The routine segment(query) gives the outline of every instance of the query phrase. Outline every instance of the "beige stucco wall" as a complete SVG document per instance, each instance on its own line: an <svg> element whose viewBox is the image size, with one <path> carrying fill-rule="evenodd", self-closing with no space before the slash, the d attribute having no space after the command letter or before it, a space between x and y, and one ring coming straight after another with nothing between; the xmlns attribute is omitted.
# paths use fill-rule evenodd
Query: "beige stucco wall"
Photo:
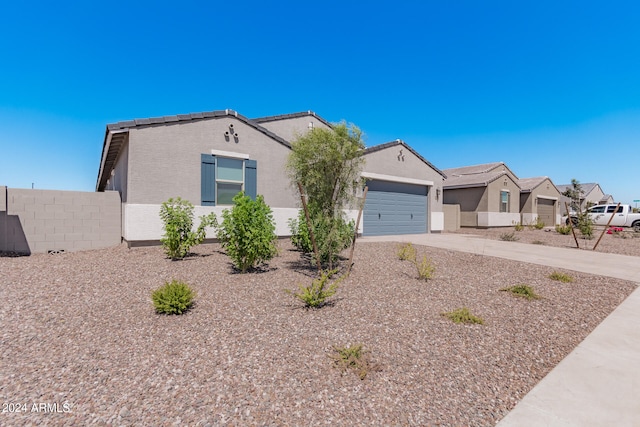
<svg viewBox="0 0 640 427"><path fill-rule="evenodd" d="M310 130L309 123L313 123L313 128L320 128L329 129L329 127L312 115L309 116L281 119L260 123L260 125L288 141L293 141L297 136L302 135Z"/></svg>
<svg viewBox="0 0 640 427"><path fill-rule="evenodd" d="M550 199L560 200L561 194L549 179L545 179L542 183L535 188L529 193L520 193L521 200L520 203L521 208L520 213L536 213L537 206L534 200L538 197L542 197ZM558 205L556 201L556 209L558 209Z"/></svg>
<svg viewBox="0 0 640 427"><path fill-rule="evenodd" d="M450 232L459 230L461 226L461 215L460 206L456 204L443 204L444 222L444 231Z"/></svg>
<svg viewBox="0 0 640 427"><path fill-rule="evenodd" d="M266 203L272 207L297 207L296 192L290 186L285 170L285 163L290 150L261 132L232 116L226 117L147 127L134 128L130 130L129 142L127 202L137 204L159 204L170 198L179 196L197 206L201 204L201 154L210 154L212 149L249 155L250 159L257 160L257 193L263 195ZM224 136L233 123L233 132L238 134L237 138Z"/></svg>
<svg viewBox="0 0 640 427"><path fill-rule="evenodd" d="M473 188L469 188L449 189L445 190L443 199L445 204L459 204L461 212L469 212L486 211L488 206L486 187L475 187Z"/></svg>
<svg viewBox="0 0 640 427"><path fill-rule="evenodd" d="M503 176L498 179L490 183L487 187L487 203L488 201L487 209L485 209L480 211L496 212L500 212L500 193L504 190L508 190L510 194L509 203L509 213L520 213L520 189L515 182L510 176Z"/></svg>

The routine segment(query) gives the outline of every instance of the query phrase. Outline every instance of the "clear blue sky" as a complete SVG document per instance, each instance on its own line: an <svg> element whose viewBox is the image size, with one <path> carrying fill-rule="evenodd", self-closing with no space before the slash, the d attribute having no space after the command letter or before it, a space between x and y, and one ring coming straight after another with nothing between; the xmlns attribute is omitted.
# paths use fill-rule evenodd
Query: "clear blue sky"
<svg viewBox="0 0 640 427"><path fill-rule="evenodd" d="M323 1L319 2L187 1L31 2L4 2L0 18L0 186L94 191L106 124L123 120L233 108L248 118L312 110L330 121L352 121L365 132L367 146L402 138L439 169L499 161L503 161L521 178L547 175L557 184L569 183L573 177L584 183L597 182L618 201L629 203L640 196L640 2L636 1L396 1Z"/></svg>

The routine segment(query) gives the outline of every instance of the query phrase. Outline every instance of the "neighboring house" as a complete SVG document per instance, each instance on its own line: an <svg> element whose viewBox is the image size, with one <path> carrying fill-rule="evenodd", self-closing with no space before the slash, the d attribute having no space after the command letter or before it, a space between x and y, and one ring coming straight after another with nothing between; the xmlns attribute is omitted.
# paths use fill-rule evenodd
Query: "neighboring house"
<svg viewBox="0 0 640 427"><path fill-rule="evenodd" d="M539 219L547 226L553 226L560 223L561 215L562 211L559 202L562 196L560 192L548 177L535 177L533 178L519 179L517 182L521 189L520 194L520 203L521 223L526 225L534 223Z"/></svg>
<svg viewBox="0 0 640 427"><path fill-rule="evenodd" d="M580 207L582 211L592 205L601 204L614 203L614 200L612 196L604 193L604 192L598 183L581 183L582 195L580 199ZM561 194L565 192L568 189L572 188L572 184L568 184L564 185L558 185L557 187ZM565 209L564 204L566 201L571 207L571 199L563 195L560 202L563 207L563 214Z"/></svg>
<svg viewBox="0 0 640 427"><path fill-rule="evenodd" d="M291 149L290 141L313 128L330 128L331 124L312 112L308 112L249 119L232 110L210 112L128 121L107 125L96 187L96 191L115 190L120 193L122 202L122 237L131 245L157 242L162 234L162 224L158 215L162 203L172 197L181 197L194 204L196 217L214 211L218 216L232 204L231 198L240 190L253 197L260 193L273 211L277 235L289 235L287 221L298 214L299 195L290 183L285 170L285 164ZM364 170L372 179L372 193L414 194L416 186L424 189L425 209L428 215L422 232L438 231L442 229L442 211L439 196L443 175L402 141L366 149L367 164ZM377 227L366 218L360 229L364 234L413 232L417 227L407 226L396 216L397 224L392 223ZM392 191L380 191L382 183L389 183ZM364 215L371 217L371 205L367 202ZM391 196L383 202L395 206L396 200ZM417 223L420 212L409 212ZM358 211L352 210L347 213L355 219ZM399 148L406 148L403 156L398 155ZM379 212L380 220L389 218Z"/></svg>
<svg viewBox="0 0 640 427"><path fill-rule="evenodd" d="M443 199L445 204L460 205L460 227L492 227L511 226L520 221L520 187L517 182L519 178L502 162L454 168L442 170L446 176Z"/></svg>

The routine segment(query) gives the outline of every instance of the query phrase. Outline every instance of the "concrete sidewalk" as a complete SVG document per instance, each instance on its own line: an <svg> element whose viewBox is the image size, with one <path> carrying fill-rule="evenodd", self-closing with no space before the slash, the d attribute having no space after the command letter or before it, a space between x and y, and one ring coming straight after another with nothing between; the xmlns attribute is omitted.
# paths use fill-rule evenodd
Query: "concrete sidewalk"
<svg viewBox="0 0 640 427"><path fill-rule="evenodd" d="M517 406L496 425L500 427L527 427L531 426L564 427L598 427L602 426L631 427L640 427L640 288L638 288L521 400ZM423 234L419 235L364 237L358 240L364 242L383 241L404 242L509 259L627 280L640 284L640 257L635 257L511 242L491 240L472 235L448 234Z"/></svg>

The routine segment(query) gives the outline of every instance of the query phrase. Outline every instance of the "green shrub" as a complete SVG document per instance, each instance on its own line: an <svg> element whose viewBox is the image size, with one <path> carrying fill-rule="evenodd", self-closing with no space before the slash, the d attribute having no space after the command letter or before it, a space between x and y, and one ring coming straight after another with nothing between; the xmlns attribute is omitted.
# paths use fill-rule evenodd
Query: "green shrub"
<svg viewBox="0 0 640 427"><path fill-rule="evenodd" d="M514 232L511 232L507 233L502 233L499 237L500 240L505 241L515 241L519 240L519 237L516 237Z"/></svg>
<svg viewBox="0 0 640 427"><path fill-rule="evenodd" d="M447 317L455 323L476 324L484 324L483 319L474 315L470 313L469 309L465 307L458 309L450 312L442 313L442 316Z"/></svg>
<svg viewBox="0 0 640 427"><path fill-rule="evenodd" d="M516 222L514 227L515 231L519 231L517 232L524 230L524 225L522 223L518 222Z"/></svg>
<svg viewBox="0 0 640 427"><path fill-rule="evenodd" d="M568 225L561 225L559 224L555 226L555 231L560 234L563 235L567 235L571 233L571 225L567 224Z"/></svg>
<svg viewBox="0 0 640 427"><path fill-rule="evenodd" d="M160 216L164 224L164 234L161 239L166 255L172 259L181 259L188 255L191 247L203 242L206 236L205 227L214 227L218 224L214 213L200 217L201 222L195 233L193 230L193 204L178 197L175 199L171 198L162 204L160 211Z"/></svg>
<svg viewBox="0 0 640 427"><path fill-rule="evenodd" d="M563 273L554 271L554 272L550 274L549 278L553 280L560 281L566 283L572 282L575 280L570 275Z"/></svg>
<svg viewBox="0 0 640 427"><path fill-rule="evenodd" d="M529 300L538 299L542 298L537 294L536 294L534 290L531 286L525 285L516 285L504 288L499 290L509 292L516 296L523 297Z"/></svg>
<svg viewBox="0 0 640 427"><path fill-rule="evenodd" d="M166 282L165 285L152 292L152 300L157 313L168 314L181 314L188 310L192 305L195 294L187 284L174 280L171 282Z"/></svg>
<svg viewBox="0 0 640 427"><path fill-rule="evenodd" d="M322 271L320 277L313 280L311 285L307 286L299 285L299 291L295 292L288 290L284 290L303 302L307 308L319 308L327 304L326 300L335 294L339 284L344 279L344 275L329 285L329 280L337 271L337 269L329 271Z"/></svg>
<svg viewBox="0 0 640 427"><path fill-rule="evenodd" d="M410 243L406 243L402 245L398 245L397 252L398 258L401 260L405 260L413 262L417 261L416 260L416 250L414 246Z"/></svg>
<svg viewBox="0 0 640 427"><path fill-rule="evenodd" d="M333 353L330 357L334 360L334 367L340 369L343 375L349 369L354 370L361 380L364 380L369 372L379 370L378 365L372 362L370 358L370 352L364 348L362 344L356 344L343 347L333 346Z"/></svg>
<svg viewBox="0 0 640 427"><path fill-rule="evenodd" d="M351 245L355 231L355 221L346 222L344 218L339 217L335 218L324 217L318 213L311 212L310 217L313 228L315 239L320 257L320 261L323 265L330 264L337 259L337 255L342 251ZM290 219L288 224L292 234L291 239L292 244L299 250L305 253L313 254L315 259L312 242L310 236L304 211L300 209L298 219Z"/></svg>
<svg viewBox="0 0 640 427"><path fill-rule="evenodd" d="M424 255L421 262L414 260L414 264L416 267L419 279L427 281L432 278L435 271L435 267L428 258Z"/></svg>
<svg viewBox="0 0 640 427"><path fill-rule="evenodd" d="M584 238L589 240L593 238L593 228L594 224L592 219L588 215L586 210L577 214L577 227Z"/></svg>
<svg viewBox="0 0 640 427"><path fill-rule="evenodd" d="M545 224L540 217L537 217L535 222L532 225L533 228L537 230L540 230L544 228L545 226Z"/></svg>
<svg viewBox="0 0 640 427"><path fill-rule="evenodd" d="M255 200L239 192L233 199L234 204L233 208L223 211L223 221L219 227L218 236L222 247L230 258L237 269L244 273L248 270L271 259L277 255L277 236L275 232L275 223L270 207L264 203L263 197L259 194Z"/></svg>

